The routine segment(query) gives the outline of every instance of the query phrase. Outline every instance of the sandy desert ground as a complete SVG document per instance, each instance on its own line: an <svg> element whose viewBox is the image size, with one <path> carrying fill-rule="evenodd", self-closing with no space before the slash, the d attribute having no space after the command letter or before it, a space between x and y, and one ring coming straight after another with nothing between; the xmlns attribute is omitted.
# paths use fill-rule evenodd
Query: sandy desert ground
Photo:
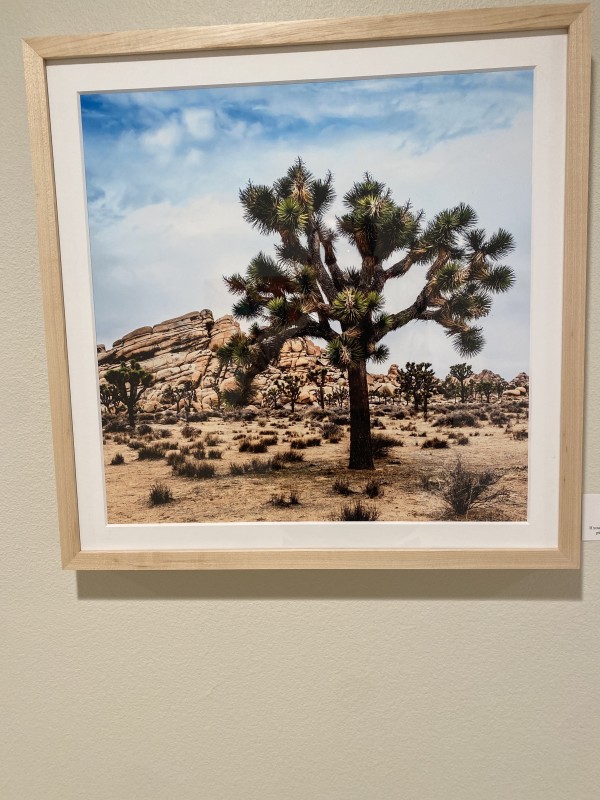
<svg viewBox="0 0 600 800"><path fill-rule="evenodd" d="M261 411L252 419L247 411L235 414L214 412L202 421L163 423L140 419L135 433L114 430L120 422L109 419L105 428L104 445L108 522L115 523L278 521L314 521L339 519L343 508L359 499L382 521L461 519L441 498L439 491L460 458L466 468L478 473L493 470L501 477L489 491L501 495L470 509L467 520L525 521L527 512L527 399L509 402L456 404L451 402L432 403L428 422L405 406L378 406L372 410L373 433L393 440L386 454L376 459L376 471L347 470L349 436L348 409L302 409L293 415L286 411ZM183 477L175 472L178 464L214 467L213 477ZM153 506L148 497L154 484L166 486L174 498L169 502ZM457 413L466 413L467 424L434 424L445 415L447 423ZM422 447L436 439L447 443L447 447ZM290 451L303 460L291 462L282 459ZM239 451L245 440L259 452ZM110 464L117 454L123 455L124 464ZM370 496L364 492L369 482L377 483Z"/></svg>

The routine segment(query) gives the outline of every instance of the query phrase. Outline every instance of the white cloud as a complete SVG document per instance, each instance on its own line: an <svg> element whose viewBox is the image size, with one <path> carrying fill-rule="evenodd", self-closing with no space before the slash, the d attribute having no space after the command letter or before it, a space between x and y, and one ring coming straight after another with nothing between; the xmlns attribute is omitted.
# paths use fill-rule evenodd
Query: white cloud
<svg viewBox="0 0 600 800"><path fill-rule="evenodd" d="M207 141L213 137L215 133L215 114L211 109L199 108L185 108L182 113L182 118L183 124L187 133L193 140L200 141Z"/></svg>

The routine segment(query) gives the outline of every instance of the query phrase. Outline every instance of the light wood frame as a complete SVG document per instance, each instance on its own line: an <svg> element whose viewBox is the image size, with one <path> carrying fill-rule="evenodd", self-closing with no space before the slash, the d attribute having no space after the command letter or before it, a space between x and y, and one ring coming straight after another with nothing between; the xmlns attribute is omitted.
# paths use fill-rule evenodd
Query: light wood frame
<svg viewBox="0 0 600 800"><path fill-rule="evenodd" d="M62 562L64 568L81 570L194 569L260 569L521 568L578 568L580 559L585 275L587 242L588 167L591 42L590 6L585 4L562 4L558 5L465 10L425 14L302 21L34 38L23 42L44 303ZM564 295L563 326L559 527L558 548L546 549L471 549L467 550L373 549L184 550L176 551L82 551L80 543L75 465L57 217L47 91L46 65L54 61L138 55L178 54L199 51L325 44L560 30L567 32L567 142L565 196Z"/></svg>

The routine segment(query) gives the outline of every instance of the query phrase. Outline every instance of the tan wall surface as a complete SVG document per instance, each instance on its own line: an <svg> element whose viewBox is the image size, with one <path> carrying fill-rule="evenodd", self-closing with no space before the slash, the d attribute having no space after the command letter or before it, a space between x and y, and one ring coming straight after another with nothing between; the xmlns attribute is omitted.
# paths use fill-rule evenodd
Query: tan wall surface
<svg viewBox="0 0 600 800"><path fill-rule="evenodd" d="M0 661L0 797L7 800L197 800L371 800L593 800L600 784L600 543L585 546L582 572L240 573L125 573L73 574L60 571L43 329L20 43L20 37L108 30L368 14L473 6L473 2L306 1L268 0L193 3L185 0L1 0L0 231L1 484ZM600 247L598 227L600 151L595 123L592 146L590 276L585 491L600 492L600 421L597 398L600 390ZM600 55L600 0L595 0L594 54ZM592 110L598 111L596 82Z"/></svg>

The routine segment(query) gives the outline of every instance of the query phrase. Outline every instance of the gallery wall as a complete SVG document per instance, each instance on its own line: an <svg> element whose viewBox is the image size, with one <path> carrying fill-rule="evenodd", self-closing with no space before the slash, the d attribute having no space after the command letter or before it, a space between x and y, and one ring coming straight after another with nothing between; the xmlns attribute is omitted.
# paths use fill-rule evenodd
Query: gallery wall
<svg viewBox="0 0 600 800"><path fill-rule="evenodd" d="M475 6L468 2L360 2L356 0L228 2L77 0L4 0L0 8L0 160L0 255L1 462L0 693L0 796L9 800L164 800L279 800L393 798L424 800L592 800L599 783L600 543L584 546L582 572L113 573L77 574L60 570L44 338L20 39L38 35L386 13ZM600 311L598 84L593 88L585 464L585 492L600 492ZM600 55L597 18L593 54ZM596 19L600 14L600 0L592 0ZM481 6L510 4L485 0Z"/></svg>

